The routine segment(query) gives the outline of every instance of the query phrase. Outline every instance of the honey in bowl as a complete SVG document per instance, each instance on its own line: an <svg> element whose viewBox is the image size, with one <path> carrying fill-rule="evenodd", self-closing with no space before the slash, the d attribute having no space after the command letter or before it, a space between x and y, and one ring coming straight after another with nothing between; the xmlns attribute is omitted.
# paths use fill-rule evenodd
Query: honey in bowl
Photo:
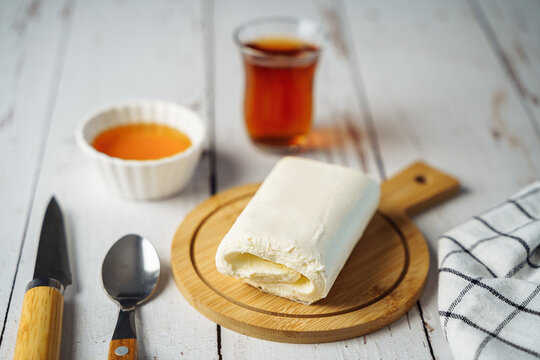
<svg viewBox="0 0 540 360"><path fill-rule="evenodd" d="M123 125L108 129L102 132L93 140L92 145L95 149L110 156L127 160L154 160L171 156L184 151L191 146L191 140L187 135L180 131L166 125L142 122L131 124Z"/></svg>

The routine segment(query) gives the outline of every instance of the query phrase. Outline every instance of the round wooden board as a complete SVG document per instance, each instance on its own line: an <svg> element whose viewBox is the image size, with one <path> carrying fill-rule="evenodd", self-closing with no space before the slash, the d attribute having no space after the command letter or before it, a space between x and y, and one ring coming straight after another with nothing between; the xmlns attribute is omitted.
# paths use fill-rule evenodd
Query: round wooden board
<svg viewBox="0 0 540 360"><path fill-rule="evenodd" d="M404 213L408 210L426 206L455 192L459 186L456 180L421 163L417 163L383 184L379 209L356 246L327 297L313 305L305 305L264 293L240 280L219 273L215 266L215 254L219 243L258 188L258 184L240 186L220 193L208 199L187 215L175 234L172 246L172 268L174 277L181 292L194 307L208 318L226 327L244 334L268 340L297 343L317 343L341 340L362 335L380 328L394 321L406 313L419 297L426 279L429 266L429 253L423 237Z"/></svg>

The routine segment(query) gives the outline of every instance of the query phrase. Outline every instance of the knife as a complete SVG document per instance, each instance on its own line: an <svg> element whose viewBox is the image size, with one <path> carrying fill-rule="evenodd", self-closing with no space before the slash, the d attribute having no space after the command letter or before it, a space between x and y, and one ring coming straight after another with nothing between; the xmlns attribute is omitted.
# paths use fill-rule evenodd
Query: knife
<svg viewBox="0 0 540 360"><path fill-rule="evenodd" d="M14 355L14 360L28 359L37 360L59 360L61 339L62 321L64 301L63 294L66 287L71 284L72 280L67 251L65 227L61 210L56 200L52 197L47 207L43 221L35 265L33 280L26 286Z"/></svg>

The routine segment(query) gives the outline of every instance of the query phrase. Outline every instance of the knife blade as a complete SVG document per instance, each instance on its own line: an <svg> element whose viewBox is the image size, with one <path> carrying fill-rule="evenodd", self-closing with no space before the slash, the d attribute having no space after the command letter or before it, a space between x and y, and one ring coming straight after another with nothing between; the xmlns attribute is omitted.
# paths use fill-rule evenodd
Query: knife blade
<svg viewBox="0 0 540 360"><path fill-rule="evenodd" d="M53 196L49 202L44 217L35 264L33 280L27 286L22 309L14 355L15 360L23 359L52 360L59 359L64 301L63 296L65 288L72 283L72 278L68 256L66 234L62 212L58 203Z"/></svg>
<svg viewBox="0 0 540 360"><path fill-rule="evenodd" d="M63 216L60 208L55 198L52 197L47 207L42 226L34 273L34 279L53 279L58 281L65 287L71 284L72 280L67 251L67 244Z"/></svg>

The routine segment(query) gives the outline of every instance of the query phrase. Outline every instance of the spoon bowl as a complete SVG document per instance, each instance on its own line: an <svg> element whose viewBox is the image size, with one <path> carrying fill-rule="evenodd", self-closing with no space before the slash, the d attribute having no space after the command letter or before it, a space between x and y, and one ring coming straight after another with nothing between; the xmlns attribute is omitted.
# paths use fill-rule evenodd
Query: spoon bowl
<svg viewBox="0 0 540 360"><path fill-rule="evenodd" d="M129 234L118 240L110 249L105 257L102 267L102 279L104 288L108 295L121 306L116 327L109 347L109 359L136 359L137 353L134 314L135 308L150 298L157 288L161 269L158 255L150 241L138 235Z"/></svg>
<svg viewBox="0 0 540 360"><path fill-rule="evenodd" d="M102 267L102 273L103 285L106 291L111 298L119 303L122 307L139 305L149 298L156 290L160 275L160 263L158 255L150 241L138 235L131 234L123 237L116 242L109 250L104 260Z"/></svg>

